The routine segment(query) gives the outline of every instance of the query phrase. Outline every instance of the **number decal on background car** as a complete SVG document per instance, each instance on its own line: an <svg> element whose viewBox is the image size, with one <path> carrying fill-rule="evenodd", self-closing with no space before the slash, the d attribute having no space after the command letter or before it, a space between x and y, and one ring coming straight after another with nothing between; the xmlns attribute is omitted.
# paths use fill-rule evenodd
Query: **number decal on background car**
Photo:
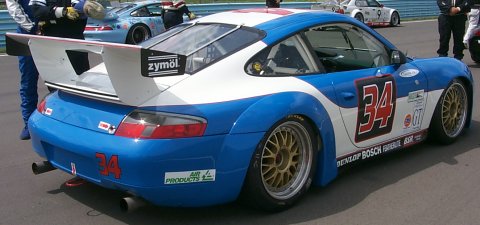
<svg viewBox="0 0 480 225"><path fill-rule="evenodd" d="M360 142L382 135L389 133L391 131L395 113L396 91L395 81L391 75L380 77L375 77L364 79L356 80L355 83L358 95L359 96L357 121L355 137L355 142Z"/></svg>
<svg viewBox="0 0 480 225"><path fill-rule="evenodd" d="M110 173L113 173L116 179L120 179L121 174L121 170L119 166L118 160L118 156L116 155L112 155L107 164L107 158L105 154L101 153L97 153L96 152L95 157L99 159L99 168L100 174L105 176L109 176Z"/></svg>

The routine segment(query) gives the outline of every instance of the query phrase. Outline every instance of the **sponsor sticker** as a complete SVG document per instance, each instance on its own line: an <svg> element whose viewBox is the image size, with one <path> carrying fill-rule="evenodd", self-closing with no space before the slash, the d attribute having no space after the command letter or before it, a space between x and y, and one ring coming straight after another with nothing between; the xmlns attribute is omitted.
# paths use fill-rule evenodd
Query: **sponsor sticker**
<svg viewBox="0 0 480 225"><path fill-rule="evenodd" d="M108 131L110 127L110 124L102 121L101 120L98 126L99 129L100 127L100 129Z"/></svg>
<svg viewBox="0 0 480 225"><path fill-rule="evenodd" d="M375 156L406 147L416 144L424 140L426 136L426 131L420 131L416 133L406 136L381 144L358 151L343 157L337 158L337 168L353 162L358 161L364 160Z"/></svg>
<svg viewBox="0 0 480 225"><path fill-rule="evenodd" d="M408 100L409 104L411 102L422 102L424 98L424 90L416 90L418 91L409 92L408 95Z"/></svg>
<svg viewBox="0 0 480 225"><path fill-rule="evenodd" d="M115 126L112 125L108 123L101 121L100 120L100 124L99 122L98 128L103 130L108 131L108 133L112 134L114 133L116 129Z"/></svg>
<svg viewBox="0 0 480 225"><path fill-rule="evenodd" d="M412 121L412 117L411 114L407 114L406 116L405 114L404 123L404 128L406 128L410 127Z"/></svg>
<svg viewBox="0 0 480 225"><path fill-rule="evenodd" d="M76 175L77 173L76 172L76 168L75 163L71 162L71 173L72 175Z"/></svg>
<svg viewBox="0 0 480 225"><path fill-rule="evenodd" d="M141 49L141 72L142 76L147 77L171 76L174 75L181 75L185 73L186 56L182 55L173 54L165 52L151 50L145 49Z"/></svg>
<svg viewBox="0 0 480 225"><path fill-rule="evenodd" d="M45 113L45 115L51 116L52 112L53 114L53 109L49 108L46 108Z"/></svg>
<svg viewBox="0 0 480 225"><path fill-rule="evenodd" d="M405 70L399 73L401 74L398 74L402 77L406 78L416 76L419 72L419 70L415 69L408 69L406 70Z"/></svg>
<svg viewBox="0 0 480 225"><path fill-rule="evenodd" d="M165 177L164 184L184 184L188 183L207 182L215 181L215 176L216 170L214 169L210 169L206 170L187 171L175 172L167 172L165 173Z"/></svg>

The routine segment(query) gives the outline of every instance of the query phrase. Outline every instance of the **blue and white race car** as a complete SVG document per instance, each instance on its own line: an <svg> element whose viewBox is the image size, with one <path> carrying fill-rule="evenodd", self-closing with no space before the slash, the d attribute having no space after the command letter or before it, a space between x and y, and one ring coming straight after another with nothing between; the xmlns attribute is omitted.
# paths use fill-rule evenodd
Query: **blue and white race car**
<svg viewBox="0 0 480 225"><path fill-rule="evenodd" d="M393 152L424 141L427 137L443 144L453 143L471 123L473 87L472 74L465 64L452 58L410 59L387 40L364 24L348 16L329 12L292 9L268 9L263 8L229 11L199 18L193 23L184 23L138 45L129 45L7 33L7 53L14 55L31 53L46 85L58 90L45 97L28 122L34 151L46 161L33 164L34 173L42 173L56 168L104 187L123 191L129 194L122 202L123 209L133 209L142 199L158 205L193 207L219 204L233 201L240 197L256 207L272 211L283 210L293 205L313 185L326 185L336 177L340 168L383 154ZM103 59L103 63L80 75L76 75L66 55L66 49L96 53Z"/></svg>
<svg viewBox="0 0 480 225"><path fill-rule="evenodd" d="M161 15L162 9L162 2L158 1L143 1L139 2L123 3L112 8L106 13L106 17L102 20L100 20L89 18L85 29L84 34L86 40L100 41L133 44L137 44L153 36L155 36L165 31L165 29Z"/></svg>

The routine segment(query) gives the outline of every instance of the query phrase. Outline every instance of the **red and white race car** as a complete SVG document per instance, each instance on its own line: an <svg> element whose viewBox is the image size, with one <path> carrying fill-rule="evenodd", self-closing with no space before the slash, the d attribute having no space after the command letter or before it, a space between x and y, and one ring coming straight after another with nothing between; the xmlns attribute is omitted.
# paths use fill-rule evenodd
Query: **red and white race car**
<svg viewBox="0 0 480 225"><path fill-rule="evenodd" d="M395 9L390 8L386 7L382 4L375 0L352 0L338 1L333 0L327 1L320 2L311 6L311 9L316 10L326 10L333 11L338 13L350 15L360 21L365 23L370 26L396 26L400 24L400 16L399 12Z"/></svg>

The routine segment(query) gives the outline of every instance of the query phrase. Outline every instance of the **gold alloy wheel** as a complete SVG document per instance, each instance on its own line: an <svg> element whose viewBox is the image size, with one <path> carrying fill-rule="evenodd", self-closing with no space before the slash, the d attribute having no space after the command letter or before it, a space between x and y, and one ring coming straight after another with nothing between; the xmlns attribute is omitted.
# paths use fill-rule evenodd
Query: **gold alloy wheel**
<svg viewBox="0 0 480 225"><path fill-rule="evenodd" d="M299 192L307 180L311 169L313 148L310 136L305 127L297 122L291 121L287 121L279 126L271 133L263 147L261 162L261 173L263 185L271 197L278 199L287 199Z"/></svg>
<svg viewBox="0 0 480 225"><path fill-rule="evenodd" d="M468 105L466 92L463 86L459 83L453 83L447 90L444 97L442 104L442 114L441 112L442 120L442 125L445 132L449 137L455 137L459 135L463 128L466 121L467 111L467 105Z"/></svg>

